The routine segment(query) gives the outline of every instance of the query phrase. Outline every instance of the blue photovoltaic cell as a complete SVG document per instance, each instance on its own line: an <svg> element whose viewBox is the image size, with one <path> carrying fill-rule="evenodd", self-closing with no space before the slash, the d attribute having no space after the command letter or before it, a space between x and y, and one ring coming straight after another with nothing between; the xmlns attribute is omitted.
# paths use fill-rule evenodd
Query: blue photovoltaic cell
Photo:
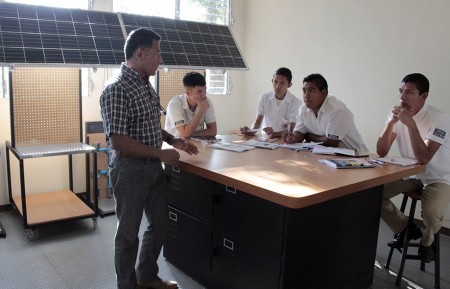
<svg viewBox="0 0 450 289"><path fill-rule="evenodd" d="M228 26L211 24L121 13L113 13L75 9L68 9L0 2L0 63L34 63L57 64L108 65L117 65L124 61L123 47L125 42L124 29L128 35L133 30L139 27L151 28L162 37L161 46L163 61L165 66L211 68L247 68L245 63Z"/></svg>

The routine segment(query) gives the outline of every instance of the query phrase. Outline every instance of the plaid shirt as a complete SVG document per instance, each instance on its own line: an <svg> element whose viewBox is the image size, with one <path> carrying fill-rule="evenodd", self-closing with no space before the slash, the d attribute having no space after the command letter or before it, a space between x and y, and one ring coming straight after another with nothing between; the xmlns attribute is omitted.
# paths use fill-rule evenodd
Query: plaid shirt
<svg viewBox="0 0 450 289"><path fill-rule="evenodd" d="M161 148L162 144L162 133L160 119L160 106L159 97L154 90L151 84L141 79L137 73L122 63L120 72L104 89L100 98L101 113L103 120L103 125L108 145L112 150L110 139L110 135L127 135L141 143L157 148Z"/></svg>

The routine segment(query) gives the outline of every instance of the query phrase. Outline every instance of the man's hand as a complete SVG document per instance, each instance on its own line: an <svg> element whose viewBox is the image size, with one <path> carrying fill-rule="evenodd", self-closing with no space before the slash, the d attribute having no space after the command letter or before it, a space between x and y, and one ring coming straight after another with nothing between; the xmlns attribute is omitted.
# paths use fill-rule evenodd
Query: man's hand
<svg viewBox="0 0 450 289"><path fill-rule="evenodd" d="M398 121L400 121L408 127L414 122L414 121L409 110L401 106L394 106L392 110L392 117L391 122L394 123Z"/></svg>
<svg viewBox="0 0 450 289"><path fill-rule="evenodd" d="M204 113L210 106L210 105L207 98L203 99L202 99L197 102L197 107L199 112Z"/></svg>
<svg viewBox="0 0 450 289"><path fill-rule="evenodd" d="M198 148L194 144L187 140L183 138L175 138L173 142L172 146L176 148L184 151L190 155L197 155L198 153Z"/></svg>
<svg viewBox="0 0 450 289"><path fill-rule="evenodd" d="M180 154L174 149L162 149L160 153L160 161L171 165L175 165L178 163L180 156Z"/></svg>
<svg viewBox="0 0 450 289"><path fill-rule="evenodd" d="M246 126L244 126L240 128L241 135L242 134L248 136L254 136L257 131L257 129L255 129L253 130Z"/></svg>

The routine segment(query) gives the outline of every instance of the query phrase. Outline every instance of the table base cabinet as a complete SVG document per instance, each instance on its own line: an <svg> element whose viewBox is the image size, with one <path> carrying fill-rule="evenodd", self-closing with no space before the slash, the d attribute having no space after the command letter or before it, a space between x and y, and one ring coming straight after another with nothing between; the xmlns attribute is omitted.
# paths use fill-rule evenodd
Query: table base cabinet
<svg viewBox="0 0 450 289"><path fill-rule="evenodd" d="M169 200L169 234L164 250L164 257L170 262L208 288L245 289L261 288L268 289L328 288L357 289L370 287L373 281L373 272L380 212L382 186L377 187L299 209L293 209L282 206L188 172L166 165L169 183L167 189Z"/></svg>

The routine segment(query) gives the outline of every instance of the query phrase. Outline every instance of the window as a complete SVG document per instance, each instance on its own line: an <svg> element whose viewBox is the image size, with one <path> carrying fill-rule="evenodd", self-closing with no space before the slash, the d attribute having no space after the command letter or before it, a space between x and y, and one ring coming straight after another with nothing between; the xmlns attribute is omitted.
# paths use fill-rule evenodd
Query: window
<svg viewBox="0 0 450 289"><path fill-rule="evenodd" d="M65 1L43 0L6 0L3 2L8 2L15 3L33 5L39 5L55 7L61 8L84 9L86 10L89 9L89 5L92 0L79 0ZM0 98L8 98L9 94L9 68L5 67L0 67ZM89 82L90 78L89 73L90 73L88 68L82 68L82 96L89 96Z"/></svg>
<svg viewBox="0 0 450 289"><path fill-rule="evenodd" d="M0 99L7 98L9 98L9 68L7 67L0 67Z"/></svg>
<svg viewBox="0 0 450 289"><path fill-rule="evenodd" d="M114 0L113 5L113 11L117 12L121 12L151 16L156 16L175 19L213 23L223 25L230 25L231 21L230 10L230 0L166 0L162 1L158 0ZM229 75L227 70L214 70L206 69L206 80L208 84L208 94L229 94L231 86L229 84Z"/></svg>

